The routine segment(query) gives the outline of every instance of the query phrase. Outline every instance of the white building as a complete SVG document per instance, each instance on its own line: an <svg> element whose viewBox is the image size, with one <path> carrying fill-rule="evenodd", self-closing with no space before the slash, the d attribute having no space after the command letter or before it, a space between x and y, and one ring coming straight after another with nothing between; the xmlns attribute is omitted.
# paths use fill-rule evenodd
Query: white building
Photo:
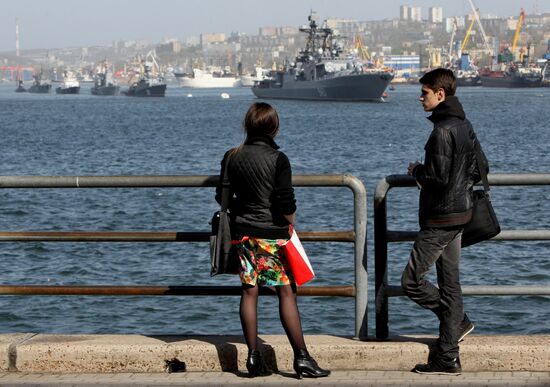
<svg viewBox="0 0 550 387"><path fill-rule="evenodd" d="M422 20L421 11L421 7L415 7L410 7L409 10L409 20L414 21L420 22Z"/></svg>
<svg viewBox="0 0 550 387"><path fill-rule="evenodd" d="M432 23L442 23L443 21L443 11L442 7L430 7L429 9L428 16L428 20Z"/></svg>
<svg viewBox="0 0 550 387"><path fill-rule="evenodd" d="M400 20L408 20L409 18L409 6L405 5L401 5L400 8Z"/></svg>
<svg viewBox="0 0 550 387"><path fill-rule="evenodd" d="M444 18L443 22L444 22L446 32L450 34L453 30L455 22L456 23L457 29L464 29L466 24L464 15L459 17L452 17Z"/></svg>

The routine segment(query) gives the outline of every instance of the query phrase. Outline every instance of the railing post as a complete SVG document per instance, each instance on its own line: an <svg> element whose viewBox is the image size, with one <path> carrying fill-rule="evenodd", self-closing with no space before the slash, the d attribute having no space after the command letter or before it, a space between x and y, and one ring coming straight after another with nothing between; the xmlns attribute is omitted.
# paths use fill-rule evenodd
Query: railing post
<svg viewBox="0 0 550 387"><path fill-rule="evenodd" d="M366 340L368 336L368 281L367 258L367 240L366 236L367 216L367 196L366 189L362 182L354 176L350 175L344 175L345 184L351 188L354 196L354 223L355 241L354 245L355 269L355 288L356 292L355 299L355 337L361 340Z"/></svg>
<svg viewBox="0 0 550 387"><path fill-rule="evenodd" d="M385 291L387 284L387 256L388 252L387 243L387 194L389 187L386 178L378 184L375 192L374 205L374 231L375 253L375 297L376 319L376 338L381 339L387 338L389 334L388 321L388 298Z"/></svg>

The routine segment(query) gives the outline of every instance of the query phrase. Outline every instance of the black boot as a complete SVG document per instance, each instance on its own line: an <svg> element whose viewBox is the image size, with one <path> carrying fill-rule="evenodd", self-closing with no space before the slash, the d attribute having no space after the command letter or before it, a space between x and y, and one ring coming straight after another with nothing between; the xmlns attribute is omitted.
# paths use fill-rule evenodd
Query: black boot
<svg viewBox="0 0 550 387"><path fill-rule="evenodd" d="M269 376L272 372L268 368L264 362L259 351L257 350L249 350L246 365L249 375L249 377L264 376Z"/></svg>
<svg viewBox="0 0 550 387"><path fill-rule="evenodd" d="M329 376L331 371L320 368L316 362L309 354L306 350L299 350L295 355L293 367L299 379L300 379L304 376L313 378L324 377Z"/></svg>
<svg viewBox="0 0 550 387"><path fill-rule="evenodd" d="M460 342L464 340L465 336L472 332L473 331L475 327L466 314L465 313L462 321L459 326L459 335L458 342Z"/></svg>
<svg viewBox="0 0 550 387"><path fill-rule="evenodd" d="M424 374L452 375L460 375L462 370L461 369L460 359L458 357L452 360L447 361L436 355L433 359L426 364L418 364L414 367L413 371L417 373Z"/></svg>

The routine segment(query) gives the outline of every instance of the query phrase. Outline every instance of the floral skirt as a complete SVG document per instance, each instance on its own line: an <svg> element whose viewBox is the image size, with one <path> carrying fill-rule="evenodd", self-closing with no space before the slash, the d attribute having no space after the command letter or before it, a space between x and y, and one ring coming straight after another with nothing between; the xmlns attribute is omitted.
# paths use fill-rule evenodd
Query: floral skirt
<svg viewBox="0 0 550 387"><path fill-rule="evenodd" d="M285 258L283 253L282 246L289 240L285 239L265 239L250 237L245 237L236 244L238 254L240 261L239 274L242 284L254 286L278 286L289 285L294 282L292 277L290 271L285 269Z"/></svg>

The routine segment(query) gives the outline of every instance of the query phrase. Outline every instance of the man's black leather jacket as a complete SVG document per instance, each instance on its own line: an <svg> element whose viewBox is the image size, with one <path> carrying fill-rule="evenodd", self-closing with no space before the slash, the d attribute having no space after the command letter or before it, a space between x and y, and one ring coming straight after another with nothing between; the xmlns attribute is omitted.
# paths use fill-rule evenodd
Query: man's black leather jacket
<svg viewBox="0 0 550 387"><path fill-rule="evenodd" d="M419 210L419 221L421 227L450 227L463 225L469 222L472 212L472 186L480 180L479 170L477 166L474 144L477 139L470 122L465 118L465 114L457 97L449 96L436 107L429 118L434 124L433 130L425 146L425 163L419 165L413 170L413 174L421 188ZM488 173L488 163L480 145L481 158L480 162Z"/></svg>

